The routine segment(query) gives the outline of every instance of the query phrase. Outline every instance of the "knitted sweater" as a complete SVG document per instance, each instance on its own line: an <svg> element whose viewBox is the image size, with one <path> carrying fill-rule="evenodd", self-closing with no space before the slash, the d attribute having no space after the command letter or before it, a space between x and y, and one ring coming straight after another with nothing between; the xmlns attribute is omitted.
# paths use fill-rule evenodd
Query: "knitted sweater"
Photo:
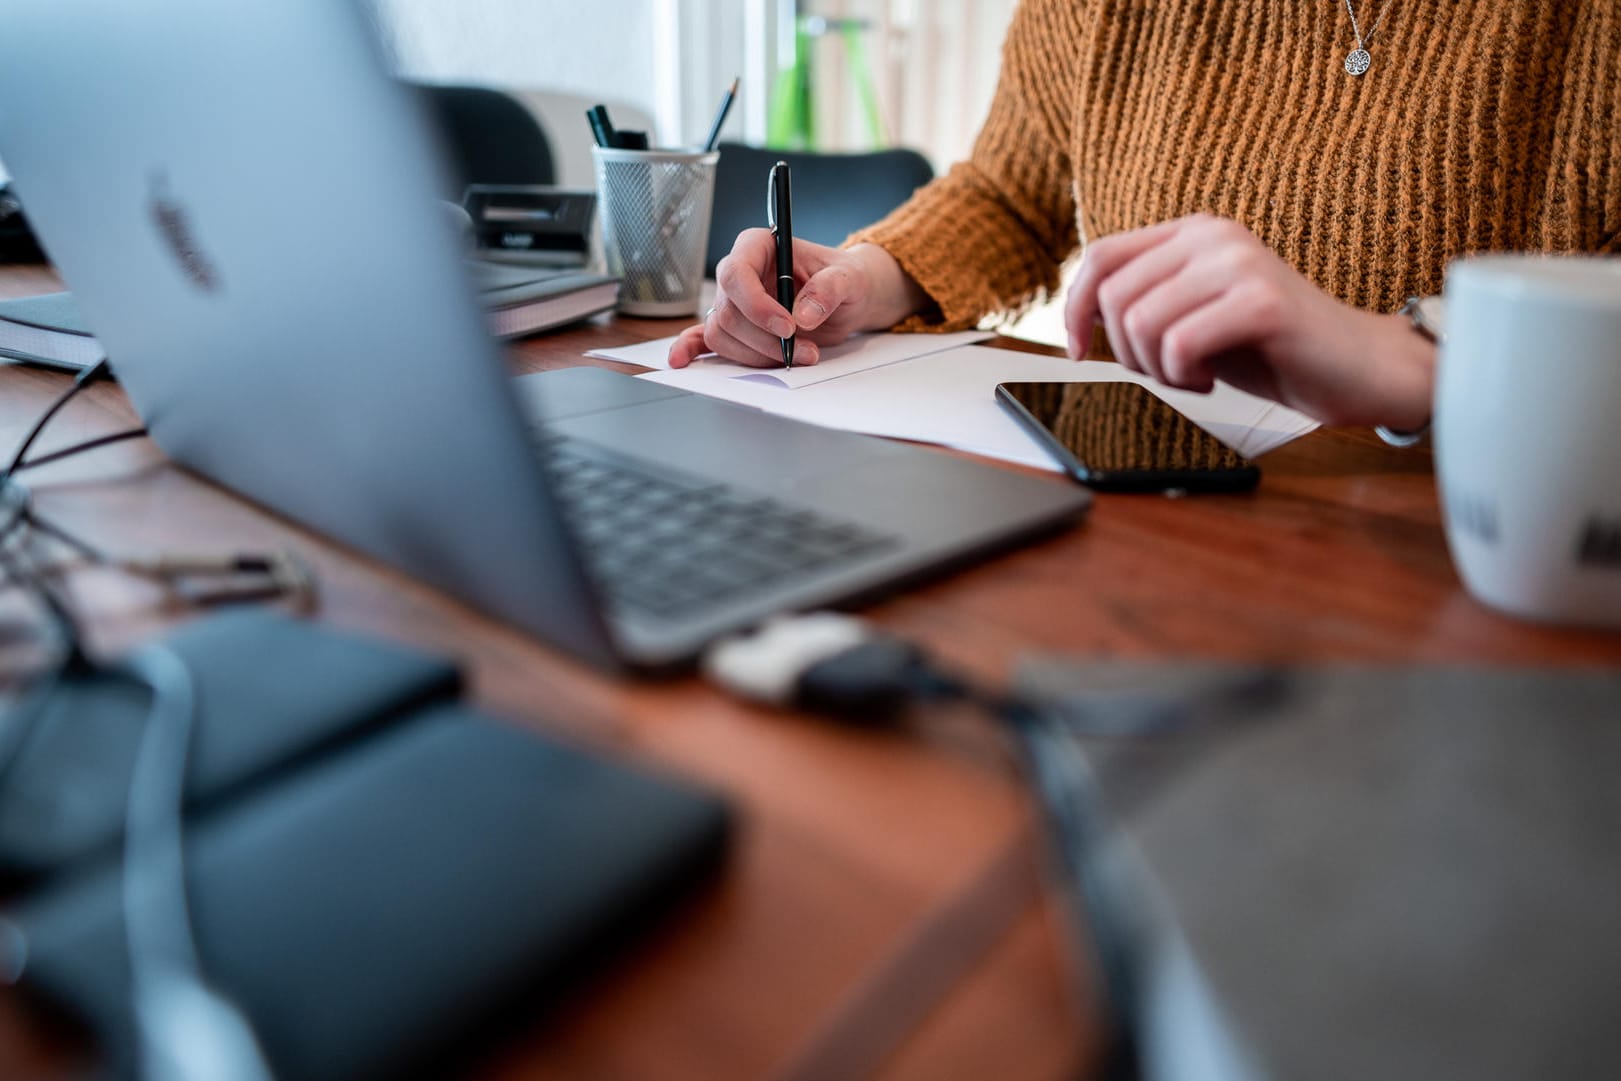
<svg viewBox="0 0 1621 1081"><path fill-rule="evenodd" d="M1343 60L1356 44L1342 0L1022 0L1005 41L999 87L971 155L878 224L851 237L884 246L940 308L901 329L955 329L1036 301L1057 288L1060 266L1088 236L1095 238L1202 211L1236 219L1327 292L1366 310L1393 311L1407 295L1438 293L1448 259L1475 250L1621 253L1621 3L1616 0L1354 0L1363 31L1383 20L1367 45L1372 64L1360 78L1346 73Z"/></svg>

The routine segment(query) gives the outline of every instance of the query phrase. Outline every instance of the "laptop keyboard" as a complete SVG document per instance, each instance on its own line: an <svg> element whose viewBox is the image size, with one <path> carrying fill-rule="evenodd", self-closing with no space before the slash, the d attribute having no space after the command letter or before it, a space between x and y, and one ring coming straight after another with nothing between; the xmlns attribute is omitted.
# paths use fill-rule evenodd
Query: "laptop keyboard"
<svg viewBox="0 0 1621 1081"><path fill-rule="evenodd" d="M679 478L605 454L590 445L548 434L537 441L558 495L600 584L614 607L671 619L693 615L731 600L895 546L897 538L769 498L762 498L696 478Z"/></svg>

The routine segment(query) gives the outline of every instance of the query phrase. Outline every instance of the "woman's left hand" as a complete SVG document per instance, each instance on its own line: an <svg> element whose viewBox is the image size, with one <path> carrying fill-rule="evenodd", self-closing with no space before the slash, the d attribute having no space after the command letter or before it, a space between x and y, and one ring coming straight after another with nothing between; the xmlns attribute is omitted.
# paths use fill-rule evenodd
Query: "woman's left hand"
<svg viewBox="0 0 1621 1081"><path fill-rule="evenodd" d="M1401 316L1376 314L1353 308L1324 293L1234 220L1196 215L1096 240L1087 247L1078 276L1068 294L1065 319L1071 358L1084 356L1091 343L1093 326L1103 324L1118 362L1176 388L1208 392L1217 380L1280 402L1330 424L1381 424L1404 431L1425 424L1431 411L1434 350Z"/></svg>

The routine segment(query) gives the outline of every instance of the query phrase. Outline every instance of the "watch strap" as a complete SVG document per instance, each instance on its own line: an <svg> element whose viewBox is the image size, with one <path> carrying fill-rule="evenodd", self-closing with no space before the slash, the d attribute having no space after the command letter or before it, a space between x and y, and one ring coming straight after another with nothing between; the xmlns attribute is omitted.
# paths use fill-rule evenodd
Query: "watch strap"
<svg viewBox="0 0 1621 1081"><path fill-rule="evenodd" d="M1436 345L1440 345L1444 339L1444 309L1442 297L1428 297L1410 296L1398 313L1407 318L1415 331ZM1374 427L1375 432L1386 444L1397 447L1411 447L1423 441L1430 431L1430 422L1426 421L1421 427L1410 431L1399 431L1382 425Z"/></svg>

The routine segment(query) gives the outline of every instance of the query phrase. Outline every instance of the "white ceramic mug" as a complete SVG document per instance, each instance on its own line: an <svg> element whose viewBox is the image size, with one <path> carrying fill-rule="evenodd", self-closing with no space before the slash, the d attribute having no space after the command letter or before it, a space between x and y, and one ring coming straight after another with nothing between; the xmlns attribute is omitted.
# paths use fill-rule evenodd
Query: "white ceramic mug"
<svg viewBox="0 0 1621 1081"><path fill-rule="evenodd" d="M1436 463L1449 547L1466 586L1481 601L1515 615L1553 622L1621 627L1621 258L1498 255L1465 258L1450 265L1446 283L1446 337L1438 361L1434 422Z"/></svg>

